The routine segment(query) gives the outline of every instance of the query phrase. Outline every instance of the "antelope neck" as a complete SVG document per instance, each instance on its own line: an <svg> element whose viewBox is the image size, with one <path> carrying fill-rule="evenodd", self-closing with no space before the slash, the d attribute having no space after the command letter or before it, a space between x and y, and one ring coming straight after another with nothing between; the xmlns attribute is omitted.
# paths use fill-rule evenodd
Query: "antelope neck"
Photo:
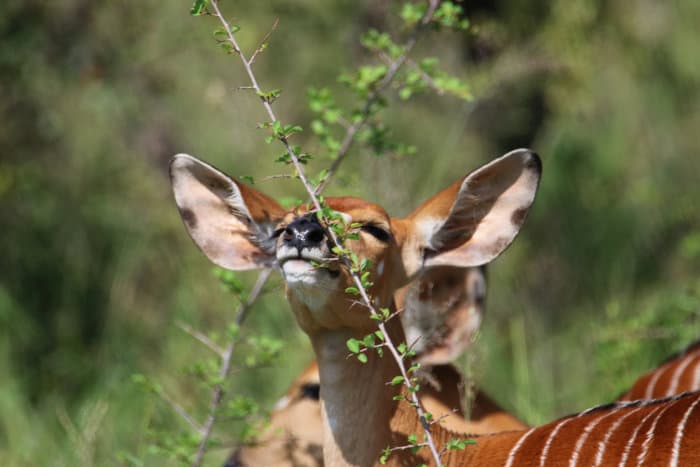
<svg viewBox="0 0 700 467"><path fill-rule="evenodd" d="M381 359L374 351L367 351L368 362L364 365L353 356L348 359L349 352L346 343L349 338L363 338L351 329L325 330L310 337L318 360L321 390L322 412L324 427L324 453L325 465L342 466L368 466L376 463L383 449L389 445L398 445L393 439L391 419L396 415L398 403L392 399L402 390L398 387L385 384L399 373L396 363L387 351ZM394 342L403 342L403 332L398 319L387 322L387 330ZM400 442L405 443L405 437Z"/></svg>

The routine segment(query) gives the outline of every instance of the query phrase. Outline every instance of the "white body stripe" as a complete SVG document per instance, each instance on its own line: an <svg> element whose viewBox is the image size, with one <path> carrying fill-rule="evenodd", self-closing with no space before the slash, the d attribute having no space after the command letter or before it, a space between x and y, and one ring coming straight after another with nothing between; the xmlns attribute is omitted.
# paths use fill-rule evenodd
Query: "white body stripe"
<svg viewBox="0 0 700 467"><path fill-rule="evenodd" d="M603 458L607 445L607 444L617 428L620 426L625 419L640 410L641 410L641 406L632 410L626 414L622 416L610 427L603 440L599 442L598 449L596 453L595 462L594 466L600 466L602 462Z"/></svg>
<svg viewBox="0 0 700 467"><path fill-rule="evenodd" d="M532 433L537 427L533 427L526 432L518 441L513 447L509 453L507 461L504 467L512 467L513 465L514 459L517 452L520 448L524 442Z"/></svg>
<svg viewBox="0 0 700 467"><path fill-rule="evenodd" d="M655 434L655 430L658 422L666 411L673 405L669 404L663 408L654 421L647 432L646 437L642 445L642 448L638 456L637 461L637 465L640 466L643 464L646 459L650 446Z"/></svg>
<svg viewBox="0 0 700 467"><path fill-rule="evenodd" d="M669 387L666 393L666 397L671 396L677 393L678 386L681 376L693 359L690 355L687 355L679 365L678 365L673 373Z"/></svg>
<svg viewBox="0 0 700 467"><path fill-rule="evenodd" d="M579 437L575 445L574 451L571 459L569 463L569 467L576 467L578 460L581 448L582 448L586 440L592 431L599 423L601 421L617 412L617 410L614 410L609 413L603 415L595 419L588 424L584 429L583 433Z"/></svg>
<svg viewBox="0 0 700 467"><path fill-rule="evenodd" d="M694 368L692 382L692 386L694 390L700 389L700 358L699 358Z"/></svg>
<svg viewBox="0 0 700 467"><path fill-rule="evenodd" d="M680 449L682 440L684 433L685 426L690 415L694 409L700 401L700 398L696 398L696 399L687 410L680 422L677 428L673 446L672 451L672 456L668 466L673 467L678 467L678 462L680 455Z"/></svg>
<svg viewBox="0 0 700 467"><path fill-rule="evenodd" d="M633 445L641 428L648 419L649 419L657 412L663 407L659 406L646 415L636 427L626 444L623 453L619 466L620 467L625 467L626 463Z"/></svg>
<svg viewBox="0 0 700 467"><path fill-rule="evenodd" d="M655 372L650 380L645 393L645 399L651 399L655 388L658 381L664 371L662 370L667 366L665 364Z"/></svg>
<svg viewBox="0 0 700 467"><path fill-rule="evenodd" d="M575 418L572 418L568 418L561 421L557 424L555 428L551 431L549 436L542 450L540 457L540 467L545 467L546 458L548 454L550 447L556 435L562 427Z"/></svg>

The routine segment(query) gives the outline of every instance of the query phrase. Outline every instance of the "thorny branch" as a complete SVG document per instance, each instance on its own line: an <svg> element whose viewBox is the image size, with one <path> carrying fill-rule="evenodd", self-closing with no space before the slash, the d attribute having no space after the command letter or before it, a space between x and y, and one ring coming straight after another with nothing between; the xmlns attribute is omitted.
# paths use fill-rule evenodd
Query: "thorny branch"
<svg viewBox="0 0 700 467"><path fill-rule="evenodd" d="M365 125L371 114L372 106L377 102L381 95L393 81L398 72L408 59L409 54L417 42L420 35L432 19L435 12L439 4L439 0L429 0L429 6L421 20L417 24L415 28L403 46L403 50L400 56L388 66L386 73L381 81L379 81L368 97L359 118L349 127L348 127L336 157L325 176L320 182L315 191L316 195L320 194L327 185L342 163L354 141L357 132Z"/></svg>
<svg viewBox="0 0 700 467"><path fill-rule="evenodd" d="M191 465L194 467L199 467L202 463L206 449L207 444L210 437L217 417L217 413L225 392L222 384L220 383L215 385L212 395L209 412L205 422L199 431L201 435L200 442L194 460ZM265 284L272 271L269 269L265 269L260 272L256 281L246 301L240 305L235 320L235 325L240 325L245 319L250 309L262 291ZM235 342L233 339L227 346L221 356L221 366L219 372L219 380L223 381L228 377L231 367L233 353L235 346Z"/></svg>
<svg viewBox="0 0 700 467"><path fill-rule="evenodd" d="M346 155L357 132L370 116L371 109L384 89L391 83L401 67L406 62L408 54L416 44L419 34L430 22L439 4L439 0L430 0L429 7L404 46L403 52L393 64L389 66L385 75L367 99L360 119L349 128L336 158L327 174L315 190L309 182L298 157L295 153L286 136L277 136L285 148L297 172L298 176L308 193L312 204L318 212L323 212L317 195L321 192ZM408 389L412 404L416 409L426 437L425 444L429 447L436 465L441 465L440 456L432 436L429 423L415 391L410 391L411 381L401 356L391 339L383 321L378 321L378 327L385 337L385 342L398 366L405 385ZM228 22L221 13L217 0L211 0L210 4L225 30L229 42L240 58L250 80L251 85L259 95L263 94L252 68L252 59L247 59L239 45ZM361 298L372 316L381 316L372 303L363 285L360 277L351 267L350 261L343 255L342 260L350 272ZM269 100L261 97L262 102L271 122L278 122ZM220 401L222 391L215 391L212 404L211 420ZM328 233L333 243L339 248L343 248L332 229L328 229ZM210 429L199 448L198 454L203 455L203 448L209 435Z"/></svg>

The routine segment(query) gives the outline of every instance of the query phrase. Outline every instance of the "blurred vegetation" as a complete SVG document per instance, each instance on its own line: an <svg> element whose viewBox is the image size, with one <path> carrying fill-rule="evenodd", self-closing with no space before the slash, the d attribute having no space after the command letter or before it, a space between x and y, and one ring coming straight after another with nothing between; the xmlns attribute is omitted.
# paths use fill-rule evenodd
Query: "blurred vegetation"
<svg viewBox="0 0 700 467"><path fill-rule="evenodd" d="M236 307L182 227L170 193L166 161L176 152L192 152L235 175L253 175L257 180L281 171L273 162L277 149L266 145L255 123L264 119L258 97L234 88L246 82L239 67L213 43L214 24L189 17L190 2L54 0L7 0L0 8L0 317L0 462L4 465L159 465L167 461L149 451L149 430L182 426L158 401L130 381L133 373L146 374L189 410L210 396L183 369L208 356L200 344L175 326L177 319L203 330L225 330ZM438 55L443 66L472 83L473 102L424 95L405 102L393 95L385 118L393 139L417 147L414 156L376 158L368 148L356 147L328 192L360 195L385 205L394 215L403 215L424 198L477 165L514 147L531 146L543 156L544 174L538 201L517 243L490 268L488 314L471 369L491 395L532 424L615 398L635 377L700 336L700 104L699 3L691 0L575 1L461 1L472 26L468 33L429 34L415 55ZM312 116L304 101L307 87L329 86L341 101L347 95L335 78L369 59L357 39L367 27L394 28L397 5L389 2L245 1L222 5L240 22L243 47L253 48L278 17L281 23L256 66L265 87L285 90L275 105L285 120L308 128ZM312 356L306 339L297 329L277 286L257 304L244 327L285 341L281 362L272 368L236 372L232 378L237 391L268 407ZM258 181L259 188L275 196L303 196L296 181ZM313 153L320 146L308 130L298 141ZM227 450L221 448L206 459L215 466ZM311 164L320 169L329 163L321 157ZM241 274L247 286L255 278Z"/></svg>

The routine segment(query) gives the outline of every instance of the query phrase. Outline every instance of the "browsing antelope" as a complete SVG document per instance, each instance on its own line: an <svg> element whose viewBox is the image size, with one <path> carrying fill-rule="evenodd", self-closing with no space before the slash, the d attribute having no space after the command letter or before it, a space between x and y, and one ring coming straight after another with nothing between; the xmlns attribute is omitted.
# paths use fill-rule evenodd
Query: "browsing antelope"
<svg viewBox="0 0 700 467"><path fill-rule="evenodd" d="M466 268L439 267L425 272L395 294L397 307L404 310L399 315L409 342L416 342L417 359L429 366L421 368L422 375L420 399L426 410L439 420L441 425L456 432L478 434L524 429L526 425L502 409L483 392L476 389L465 416L464 403L466 398L463 378L458 369L448 363L458 356L473 339L485 312L486 279L484 268ZM270 417L270 424L263 436L253 445L237 449L226 462L225 467L272 465L278 467L313 467L323 465L322 452L322 425L318 366L314 361L294 382L285 395L278 402Z"/></svg>
<svg viewBox="0 0 700 467"><path fill-rule="evenodd" d="M658 367L644 374L633 383L629 390L619 397L620 401L669 397L687 391L695 391L700 390L700 340L697 340L681 352L670 357Z"/></svg>
<svg viewBox="0 0 700 467"><path fill-rule="evenodd" d="M403 398L409 392L401 385L386 385L398 373L395 362L369 351L366 364L348 357L346 343L350 338L360 339L377 329L366 308L345 292L353 283L349 271L341 266L329 247L328 233L315 214L302 206L287 212L271 198L188 155L176 155L171 162L171 177L176 203L189 234L202 251L217 265L236 270L278 266L286 283L286 296L300 328L309 336L319 367L324 439L323 448L325 466L368 466L377 464L379 455L388 446L405 446L409 435L422 433L421 423L414 408ZM535 198L541 172L540 157L527 149L513 151L475 170L424 202L409 217L392 219L381 206L353 197L326 198L326 206L343 214L349 224L361 224L359 235L344 244L358 256L370 260L374 285L369 289L376 306L395 310L394 293L421 272L437 266L476 267L490 262L506 249L517 235ZM596 409L530 430L476 436L476 444L461 451L447 450L440 460L446 465L511 466L560 465L617 465L628 461L658 465L700 465L700 394L692 393L673 399L651 402L637 402ZM388 463L399 466L433 463L426 447L414 452L400 449L391 456ZM436 424L430 426L438 451L456 434ZM398 319L386 321L387 333L395 343L405 341L405 333Z"/></svg>

